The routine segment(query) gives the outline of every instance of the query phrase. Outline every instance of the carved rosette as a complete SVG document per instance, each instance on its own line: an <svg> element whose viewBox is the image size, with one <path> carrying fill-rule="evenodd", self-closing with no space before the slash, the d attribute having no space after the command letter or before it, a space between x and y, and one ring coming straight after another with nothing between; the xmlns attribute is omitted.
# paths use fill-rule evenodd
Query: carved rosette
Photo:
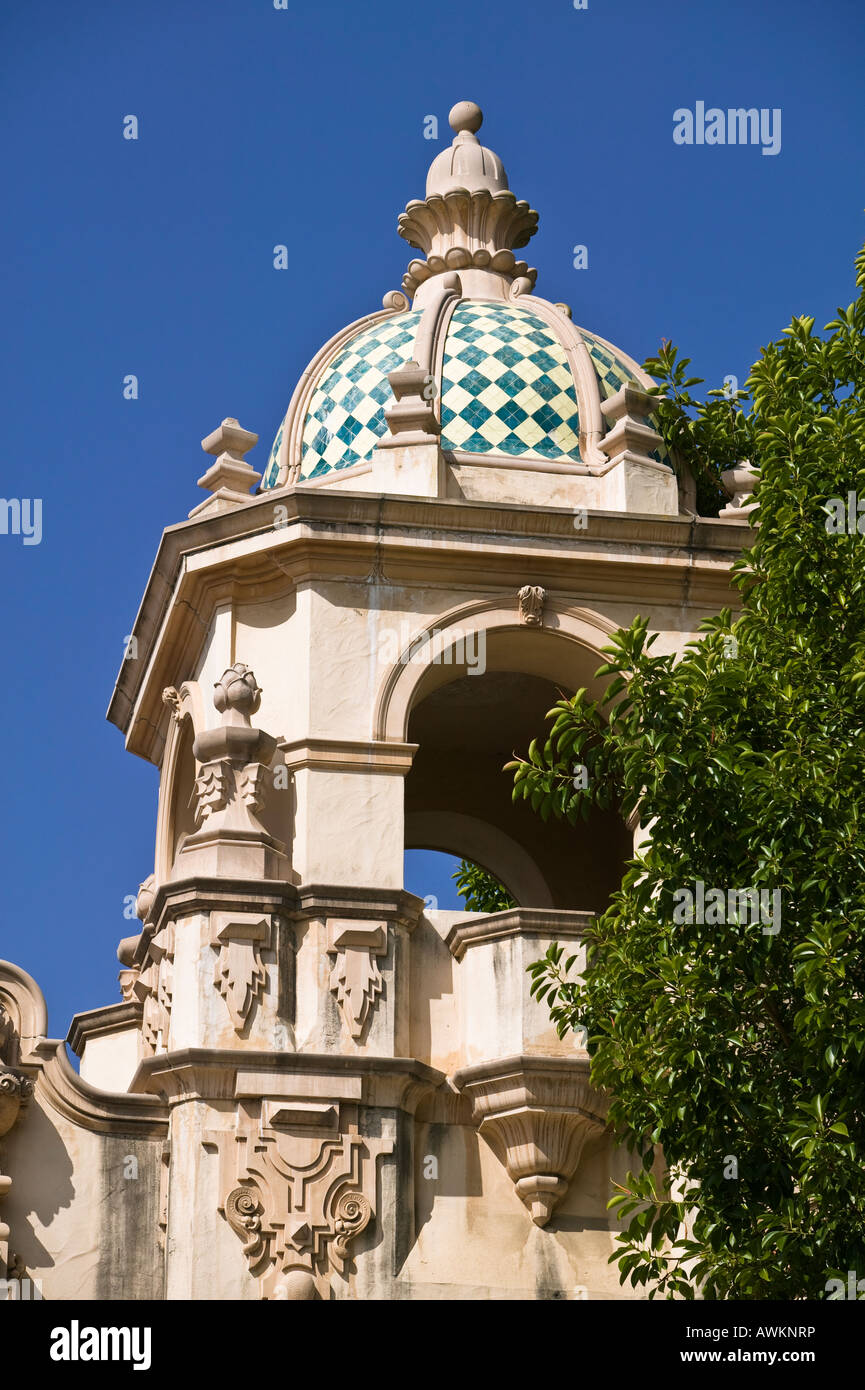
<svg viewBox="0 0 865 1390"><path fill-rule="evenodd" d="M384 983L376 958L387 951L387 922L369 922L352 919L327 919L327 952L336 957L330 976L330 990L336 997L345 1024L351 1037L357 1042L361 1039L376 1002L382 992Z"/></svg>
<svg viewBox="0 0 865 1390"><path fill-rule="evenodd" d="M360 1137L354 1125L339 1122L340 1103L265 1100L240 1107L236 1130L210 1132L203 1143L219 1152L222 1199L220 1211L240 1240L250 1273L259 1280L262 1298L314 1298L316 1288L324 1289L333 1270L341 1275L350 1256L350 1244L374 1219L377 1157L392 1151L389 1141Z"/></svg>
<svg viewBox="0 0 865 1390"><path fill-rule="evenodd" d="M210 920L211 944L218 952L214 973L214 984L224 999L235 1031L241 1034L248 1023L257 1000L262 996L267 987L268 975L261 958L261 950L269 948L271 941L270 917L247 913L213 912Z"/></svg>
<svg viewBox="0 0 865 1390"><path fill-rule="evenodd" d="M545 1226L557 1204L565 1194L578 1167L585 1142L592 1134L600 1134L605 1127L606 1101L589 1083L589 1060L584 1055L571 1058L525 1056L484 1063L458 1071L453 1079L455 1086L471 1100L474 1118L481 1134L505 1166L535 1225Z"/></svg>

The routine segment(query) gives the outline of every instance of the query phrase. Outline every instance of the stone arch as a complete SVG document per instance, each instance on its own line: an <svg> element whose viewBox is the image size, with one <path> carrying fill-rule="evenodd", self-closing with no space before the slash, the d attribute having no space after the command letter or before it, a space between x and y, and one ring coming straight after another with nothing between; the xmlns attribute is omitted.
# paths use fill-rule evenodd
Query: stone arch
<svg viewBox="0 0 865 1390"><path fill-rule="evenodd" d="M444 615L433 627L443 635L437 654L423 664L404 659L380 691L377 728L418 747L405 789L406 847L444 850L473 860L501 880L521 906L601 911L621 878L621 867L633 847L625 825L617 814L596 812L576 828L555 820L544 823L525 802L512 802L510 778L502 772L504 763L544 732L546 711L560 698L583 686L601 692L593 674L602 660L600 649L613 629L601 616L547 603L542 625L530 626L495 602L478 601ZM479 638L469 657L468 632ZM407 646L407 653L417 650L417 632Z"/></svg>
<svg viewBox="0 0 865 1390"><path fill-rule="evenodd" d="M373 714L373 737L377 740L406 741L412 708L437 685L447 683L463 662L426 662L419 666L410 659L424 632L441 632L444 646L453 648L459 642L458 632L465 639L471 634L484 634L488 648L492 638L497 649L492 655L495 662L512 659L526 664L529 671L546 674L552 679L566 680L571 674L583 674L583 685L601 690L600 684L594 680L594 671L602 660L600 649L617 627L599 613L548 599L545 605L543 626L534 629L521 622L517 605L505 608L498 599L474 601L454 608L423 625L419 622L399 660L390 667L378 691ZM555 653L548 639L558 639Z"/></svg>
<svg viewBox="0 0 865 1390"><path fill-rule="evenodd" d="M544 908L553 907L551 893L543 874L529 853L514 839L486 820L458 813L435 811L407 812L405 824L406 848L424 848L464 857L487 871L500 881L516 901Z"/></svg>

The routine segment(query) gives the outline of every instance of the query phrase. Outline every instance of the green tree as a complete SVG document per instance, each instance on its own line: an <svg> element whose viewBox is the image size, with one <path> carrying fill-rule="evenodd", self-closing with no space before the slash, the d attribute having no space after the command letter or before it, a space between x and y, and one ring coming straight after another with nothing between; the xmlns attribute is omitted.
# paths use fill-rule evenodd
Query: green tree
<svg viewBox="0 0 865 1390"><path fill-rule="evenodd" d="M812 318L797 317L751 368L745 395L719 409L682 400L691 386L669 345L648 367L662 376L660 417L668 445L697 437L715 451L701 468L705 485L744 450L759 470L757 529L735 572L742 608L713 617L679 659L655 655L645 619L614 635L599 675L613 678L599 703L582 691L554 706L548 736L514 764L514 796L575 823L594 805L634 812L650 831L595 929L584 979L572 979L560 945L532 967L534 994L547 1001L560 1032L586 1027L594 1082L612 1096L611 1122L642 1160L610 1202L627 1222L614 1255L622 1280L665 1296L753 1299L843 1297L849 1269L865 1278L865 542L856 526L858 496L865 508L865 251L857 259L858 298L817 336ZM688 910L683 890L762 889L771 908L758 922L741 898L701 914ZM586 791L573 788L573 763L589 769ZM853 528L841 526L853 492Z"/></svg>
<svg viewBox="0 0 865 1390"><path fill-rule="evenodd" d="M516 906L515 902L501 883L489 873L470 861L462 859L456 872L451 876L456 880L457 892L464 898L465 910L477 912L497 912Z"/></svg>

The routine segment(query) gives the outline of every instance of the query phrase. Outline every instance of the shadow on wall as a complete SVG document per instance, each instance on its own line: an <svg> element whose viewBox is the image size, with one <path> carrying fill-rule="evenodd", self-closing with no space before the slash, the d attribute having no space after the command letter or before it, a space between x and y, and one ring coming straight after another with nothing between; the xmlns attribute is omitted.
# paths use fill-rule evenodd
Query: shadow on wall
<svg viewBox="0 0 865 1390"><path fill-rule="evenodd" d="M48 1114L35 1100L31 1099L14 1129L4 1142L6 1171L13 1174L13 1183L4 1205L4 1217L11 1228L10 1251L16 1255L28 1271L50 1268L56 1263L35 1233L32 1217L44 1228L48 1228L61 1210L69 1208L75 1196L75 1189L72 1182L73 1164L66 1146Z"/></svg>

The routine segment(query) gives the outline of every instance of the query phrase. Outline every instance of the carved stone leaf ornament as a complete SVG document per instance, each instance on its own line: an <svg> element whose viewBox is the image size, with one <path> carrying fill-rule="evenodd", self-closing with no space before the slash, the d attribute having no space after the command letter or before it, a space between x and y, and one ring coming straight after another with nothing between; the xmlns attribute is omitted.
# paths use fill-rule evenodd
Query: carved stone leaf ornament
<svg viewBox="0 0 865 1390"><path fill-rule="evenodd" d="M250 1017L255 1004L267 988L268 974L261 958L261 950L270 946L271 930L269 917L246 913L214 912L211 916L211 944L219 950L213 978L217 989L224 999L235 1030L242 1033Z"/></svg>
<svg viewBox="0 0 865 1390"><path fill-rule="evenodd" d="M376 1002L383 989L383 980L376 958L387 951L387 922L365 922L352 919L329 919L327 926L327 950L337 956L330 976L330 989L335 995L348 1031L355 1042L360 1040Z"/></svg>

